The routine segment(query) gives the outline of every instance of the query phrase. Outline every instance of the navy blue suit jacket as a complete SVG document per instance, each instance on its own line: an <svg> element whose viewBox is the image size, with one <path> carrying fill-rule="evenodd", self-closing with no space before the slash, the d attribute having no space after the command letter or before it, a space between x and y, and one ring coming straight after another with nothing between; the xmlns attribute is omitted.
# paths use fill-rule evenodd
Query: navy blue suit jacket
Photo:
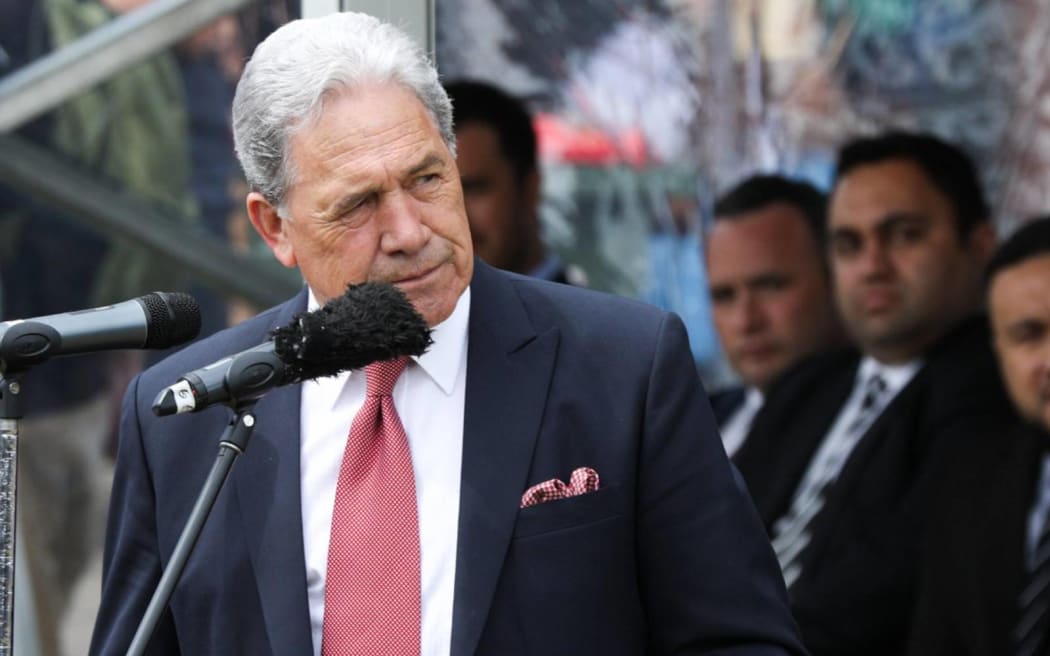
<svg viewBox="0 0 1050 656"><path fill-rule="evenodd" d="M477 262L472 283L458 543L451 652L455 656L537 654L801 654L776 562L750 500L734 481L692 362L684 329L678 317L644 305L588 291L499 272ZM257 427L249 448L234 466L152 644L152 654L303 655L311 652L300 505L298 385L272 390L256 407ZM103 593L91 654L123 654L217 451L217 440L230 414L224 407L158 420L149 410L156 393L188 371L266 340L271 329L285 324L306 305L304 295L198 344L145 372L132 384L126 397L107 539ZM532 484L556 477L564 480L581 465L596 469L601 490L520 510L520 495Z"/></svg>

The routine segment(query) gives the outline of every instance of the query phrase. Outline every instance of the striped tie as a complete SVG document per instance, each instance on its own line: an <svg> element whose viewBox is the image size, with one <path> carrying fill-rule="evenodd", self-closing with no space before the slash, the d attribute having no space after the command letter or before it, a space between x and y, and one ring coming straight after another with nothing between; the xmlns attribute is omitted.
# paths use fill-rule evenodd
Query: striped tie
<svg viewBox="0 0 1050 656"><path fill-rule="evenodd" d="M781 566L786 586L790 588L798 579L801 574L801 557L811 538L809 525L825 504L825 493L834 482L856 444L877 417L885 404L886 383L879 374L875 372L865 383L863 396L857 413L846 429L844 438L827 459L824 468L800 491L788 513L779 519L774 525L773 548Z"/></svg>
<svg viewBox="0 0 1050 656"><path fill-rule="evenodd" d="M1015 649L1013 653L1017 656L1030 656L1041 653L1046 649L1047 628L1050 621L1050 521L1045 521L1035 548L1027 581L1018 600L1019 619L1011 635Z"/></svg>

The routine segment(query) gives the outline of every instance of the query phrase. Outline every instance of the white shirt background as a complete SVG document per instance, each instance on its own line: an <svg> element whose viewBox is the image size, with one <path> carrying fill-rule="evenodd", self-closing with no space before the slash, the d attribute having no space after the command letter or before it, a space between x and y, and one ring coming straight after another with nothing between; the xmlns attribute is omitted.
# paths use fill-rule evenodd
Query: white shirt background
<svg viewBox="0 0 1050 656"><path fill-rule="evenodd" d="M447 656L450 652L458 525L470 291L469 287L461 296L451 316L432 330L433 344L425 355L413 358L393 389L393 401L409 441L414 470L420 532L422 609L421 656ZM304 546L309 607L315 656L320 656L324 608L324 594L330 533L336 486L349 429L365 398L366 378L362 370L303 383L301 405L301 490ZM311 290L309 309L318 307Z"/></svg>
<svg viewBox="0 0 1050 656"><path fill-rule="evenodd" d="M732 457L741 447L744 443L754 419L764 402L764 397L761 391L754 387L747 387L744 400L728 419L720 430L724 448L728 456Z"/></svg>

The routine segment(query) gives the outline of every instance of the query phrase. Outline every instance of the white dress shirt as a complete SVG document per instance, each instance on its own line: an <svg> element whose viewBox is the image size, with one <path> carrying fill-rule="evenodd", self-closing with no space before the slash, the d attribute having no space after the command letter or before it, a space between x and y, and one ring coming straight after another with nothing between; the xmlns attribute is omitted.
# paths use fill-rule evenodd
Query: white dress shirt
<svg viewBox="0 0 1050 656"><path fill-rule="evenodd" d="M393 401L409 441L415 478L420 533L422 613L421 656L446 656L450 653L459 509L470 292L469 287L460 297L451 316L432 330L433 344L425 354L412 360L392 390ZM304 545L309 607L315 656L319 656L321 648L326 571L335 491L346 441L354 417L365 401L366 379L361 370L303 383L301 405L301 490ZM315 296L310 292L310 309L317 308Z"/></svg>
<svg viewBox="0 0 1050 656"><path fill-rule="evenodd" d="M724 423L720 430L724 448L728 456L732 457L742 446L747 436L754 418L763 405L764 399L762 392L754 387L747 387L743 401L740 405Z"/></svg>
<svg viewBox="0 0 1050 656"><path fill-rule="evenodd" d="M1050 510L1050 455L1045 455L1042 459L1041 473L1038 481L1033 504L1029 511L1027 525L1028 529L1026 534L1025 555L1026 570L1030 571L1034 568L1036 546L1044 528L1047 514Z"/></svg>

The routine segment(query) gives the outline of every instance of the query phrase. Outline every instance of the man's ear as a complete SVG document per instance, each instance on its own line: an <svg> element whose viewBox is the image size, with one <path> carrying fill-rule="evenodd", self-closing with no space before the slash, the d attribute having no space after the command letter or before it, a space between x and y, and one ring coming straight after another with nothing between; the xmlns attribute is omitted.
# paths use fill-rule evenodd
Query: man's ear
<svg viewBox="0 0 1050 656"><path fill-rule="evenodd" d="M276 259L285 266L291 268L296 266L297 262L292 244L288 232L288 226L286 220L280 217L276 208L265 199L260 193L253 191L248 194L246 201L247 212L253 226L271 249Z"/></svg>

